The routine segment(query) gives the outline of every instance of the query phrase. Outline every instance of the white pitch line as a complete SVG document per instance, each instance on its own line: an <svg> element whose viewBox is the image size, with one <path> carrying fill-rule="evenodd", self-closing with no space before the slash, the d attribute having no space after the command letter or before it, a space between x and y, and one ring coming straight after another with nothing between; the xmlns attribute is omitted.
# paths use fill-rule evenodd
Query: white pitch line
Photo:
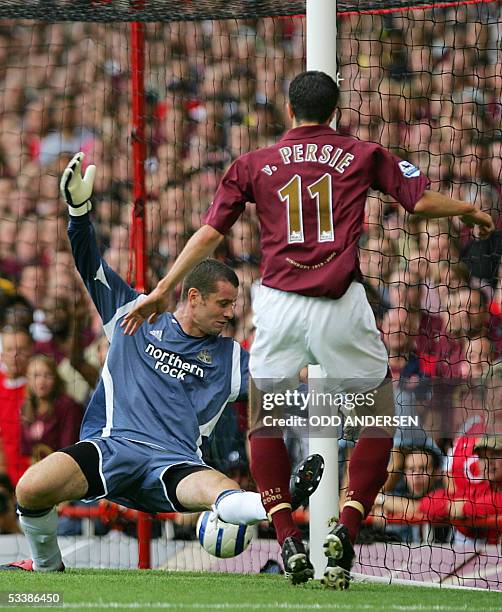
<svg viewBox="0 0 502 612"><path fill-rule="evenodd" d="M500 607L473 607L469 605L459 606L437 605L430 606L418 605L407 605L387 604L380 606L369 604L342 604L338 603L328 604L291 604L279 602L258 604L239 602L241 603L222 603L218 604L151 602L84 602L80 603L68 603L57 606L42 606L30 605L30 609L34 608L55 609L155 609L178 610L184 609L189 610L232 610L236 609L245 610L271 610L275 609L286 610L376 610L394 610L398 612L424 612L428 611L439 612L473 612L500 612Z"/></svg>
<svg viewBox="0 0 502 612"><path fill-rule="evenodd" d="M500 593L500 591L492 589L492 590L480 587L474 587L436 582L424 582L411 579L382 577L356 573L352 572L351 574L354 579L354 584L381 584L389 586L400 586L424 588L446 590L446 589L467 591L488 592L496 592ZM463 578L466 580L473 580L474 578Z"/></svg>

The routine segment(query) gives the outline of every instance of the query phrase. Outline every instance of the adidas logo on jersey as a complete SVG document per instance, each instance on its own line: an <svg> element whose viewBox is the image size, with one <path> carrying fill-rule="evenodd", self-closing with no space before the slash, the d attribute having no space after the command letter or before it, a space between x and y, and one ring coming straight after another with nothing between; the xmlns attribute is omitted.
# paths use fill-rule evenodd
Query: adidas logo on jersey
<svg viewBox="0 0 502 612"><path fill-rule="evenodd" d="M160 341L162 340L162 330L152 330L148 332L150 334Z"/></svg>

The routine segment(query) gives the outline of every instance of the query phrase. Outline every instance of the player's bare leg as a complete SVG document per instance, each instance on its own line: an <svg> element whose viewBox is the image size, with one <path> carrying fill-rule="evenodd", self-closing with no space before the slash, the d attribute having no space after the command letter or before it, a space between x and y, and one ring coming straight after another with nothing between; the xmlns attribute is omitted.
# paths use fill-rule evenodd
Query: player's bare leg
<svg viewBox="0 0 502 612"><path fill-rule="evenodd" d="M281 546L286 575L295 583L304 582L313 577L313 569L302 543L301 534L292 517L292 501L289 488L291 472L291 465L289 457L280 428L264 427L261 418L263 401L262 394L250 376L249 401L249 440L251 473L261 494L262 503L275 529L278 542Z"/></svg>
<svg viewBox="0 0 502 612"><path fill-rule="evenodd" d="M75 500L84 497L88 489L88 483L81 469L75 460L66 453L56 452L30 467L22 477L17 485L16 492L18 503L21 507L32 510L38 510L51 507L63 501Z"/></svg>
<svg viewBox="0 0 502 612"><path fill-rule="evenodd" d="M187 510L198 511L214 508L220 519L226 522L236 524L252 524L267 519L267 514L261 502L261 496L257 493L241 490L237 483L218 471L208 469L192 473L180 481L176 489L176 496L178 500Z"/></svg>
<svg viewBox="0 0 502 612"><path fill-rule="evenodd" d="M73 458L64 453L56 452L29 468L18 483L16 490L20 523L30 548L32 559L3 566L2 569L14 569L44 571L62 571L64 567L59 547L57 541L57 523L58 519L55 505L63 501L78 499L84 497L88 489L88 483L79 466Z"/></svg>
<svg viewBox="0 0 502 612"><path fill-rule="evenodd" d="M388 466L393 443L394 426L385 427L367 427L362 430L350 459L348 492L341 513L339 523L328 535L325 544L325 553L328 558L328 566L322 582L327 586L338 589L346 589L349 585L350 571L354 556L353 546L359 533L363 519L369 514L374 503L376 496L387 480L388 474ZM387 377L375 393L374 415L394 416L394 399L391 380Z"/></svg>

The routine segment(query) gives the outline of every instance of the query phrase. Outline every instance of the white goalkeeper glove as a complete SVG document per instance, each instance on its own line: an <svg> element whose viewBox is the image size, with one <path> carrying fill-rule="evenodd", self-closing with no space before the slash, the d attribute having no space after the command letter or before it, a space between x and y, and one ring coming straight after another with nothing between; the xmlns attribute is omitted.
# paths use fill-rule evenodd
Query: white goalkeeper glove
<svg viewBox="0 0 502 612"><path fill-rule="evenodd" d="M96 169L96 165L89 165L83 178L81 174L81 164L84 158L84 153L78 152L72 159L64 170L60 183L60 188L61 194L68 206L70 215L75 216L80 216L89 212L92 208L92 204L90 200L92 193Z"/></svg>

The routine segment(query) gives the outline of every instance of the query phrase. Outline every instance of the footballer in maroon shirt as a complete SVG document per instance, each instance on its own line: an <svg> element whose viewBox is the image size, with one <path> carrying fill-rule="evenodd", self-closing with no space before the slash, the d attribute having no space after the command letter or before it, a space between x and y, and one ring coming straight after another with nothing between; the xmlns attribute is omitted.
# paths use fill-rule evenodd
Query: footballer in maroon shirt
<svg viewBox="0 0 502 612"><path fill-rule="evenodd" d="M368 189L372 188L391 195L410 212L429 185L428 179L412 164L398 158L377 144L360 141L352 137L339 134L327 125L307 125L293 128L275 145L242 155L230 167L223 178L204 222L225 235L244 210L247 201L255 203L261 227L260 238L262 257L262 283L266 286L306 296L340 298L353 280L359 277L358 246L363 229L364 215Z"/></svg>
<svg viewBox="0 0 502 612"><path fill-rule="evenodd" d="M394 415L392 387L387 376L387 355L375 324L375 320L359 280L358 247L368 189L374 188L392 196L409 212L429 218L459 216L469 226L477 225L480 237L489 237L494 228L491 218L471 205L428 190L429 181L412 163L400 159L376 144L341 135L330 128L338 105L339 90L333 79L323 72L309 71L299 74L290 84L288 110L293 126L277 144L240 156L230 167L223 178L201 229L191 238L165 278L161 280L155 290L127 315L122 324L126 334L133 334L146 318L152 323L167 307L169 294L195 265L212 253L249 202L255 204L260 223L263 272L262 284L253 301L256 330L250 361L250 440L251 470L280 543L286 574L294 584L313 578L313 570L292 517L289 491L290 463L280 429L263 426L261 419L263 380L267 378L281 381L297 377L301 367L317 362L331 379L347 378L379 388L375 409L377 415ZM364 427L351 456L348 492L338 525L328 534L325 544L328 566L323 581L329 588L348 588L354 552L352 548L364 517L371 511L376 495L386 480L393 433L393 427Z"/></svg>

